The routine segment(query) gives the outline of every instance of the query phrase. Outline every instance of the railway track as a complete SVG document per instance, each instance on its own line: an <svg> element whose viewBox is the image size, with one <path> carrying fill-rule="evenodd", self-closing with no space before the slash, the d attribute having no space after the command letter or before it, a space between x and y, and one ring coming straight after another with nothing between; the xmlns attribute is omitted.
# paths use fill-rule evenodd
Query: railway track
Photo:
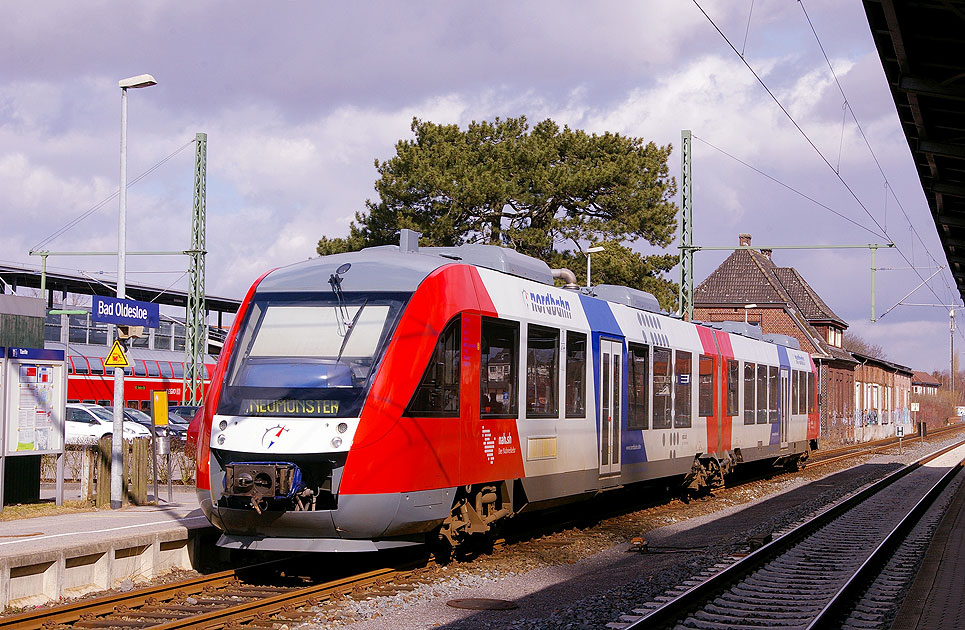
<svg viewBox="0 0 965 630"><path fill-rule="evenodd" d="M166 629L183 628L217 628L248 623L267 624L269 618L281 623L295 623L319 617L329 611L336 615L340 608L337 601L346 596L359 597L370 594L390 594L414 589L419 584L431 581L436 567L427 565L424 557L417 560L333 579L313 577L309 585L299 584L298 574L286 576L284 580L268 579L265 575L283 570L264 565L219 572L178 582L147 587L0 618L0 629L107 628L112 627ZM822 453L823 459L813 458L811 464L820 464L877 451L892 446L889 440L858 448L850 447ZM513 538L532 541L572 527L574 523L564 521ZM512 544L500 539L495 545Z"/></svg>
<svg viewBox="0 0 965 630"><path fill-rule="evenodd" d="M817 628L840 627L907 535L945 487L960 472L965 456L965 441L927 457L882 479L705 579L696 579L683 585L669 601L648 603L610 626L615 629L758 627ZM946 469L925 464L939 458Z"/></svg>

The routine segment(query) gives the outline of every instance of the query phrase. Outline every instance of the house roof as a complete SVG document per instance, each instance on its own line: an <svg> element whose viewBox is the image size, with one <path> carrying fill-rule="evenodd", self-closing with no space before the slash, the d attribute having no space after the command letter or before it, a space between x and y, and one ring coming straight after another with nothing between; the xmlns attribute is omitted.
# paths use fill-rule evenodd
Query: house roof
<svg viewBox="0 0 965 630"><path fill-rule="evenodd" d="M913 385L919 385L929 387L941 387L941 382L932 375L926 372L920 371L914 371L912 382Z"/></svg>
<svg viewBox="0 0 965 630"><path fill-rule="evenodd" d="M800 274L792 267L777 267L768 256L756 250L744 248L734 251L720 266L695 288L694 301L696 305L717 304L730 304L741 305L752 303L763 305L786 305L795 308L809 323L830 322L847 329L848 324L834 313Z"/></svg>
<svg viewBox="0 0 965 630"><path fill-rule="evenodd" d="M812 324L832 322L845 329L849 325L837 316L795 269L777 267L768 254L750 248L750 235L745 234L740 236L743 247L736 250L694 290L694 304L701 307L726 305L739 307L748 304L755 304L760 307L780 307L788 313L818 353L837 361L856 363L850 352L829 344Z"/></svg>
<svg viewBox="0 0 965 630"><path fill-rule="evenodd" d="M906 366L883 359L855 352L852 352L853 357L863 364L870 364L888 371L904 374L913 378L915 371Z"/></svg>

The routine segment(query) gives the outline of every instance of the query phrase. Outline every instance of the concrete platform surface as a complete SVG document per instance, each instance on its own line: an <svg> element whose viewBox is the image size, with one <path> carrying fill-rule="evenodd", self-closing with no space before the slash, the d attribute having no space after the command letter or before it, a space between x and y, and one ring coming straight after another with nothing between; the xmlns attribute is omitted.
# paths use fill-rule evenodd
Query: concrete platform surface
<svg viewBox="0 0 965 630"><path fill-rule="evenodd" d="M0 606L9 607L35 606L96 591L122 587L149 580L176 569L192 570L202 537L211 532L210 525L201 512L193 487L179 487L168 504L166 488L158 489L161 500L157 505L127 507L5 521L0 522ZM69 487L65 489L65 500L79 497L79 488L76 492ZM52 497L52 489L42 488L41 499Z"/></svg>
<svg viewBox="0 0 965 630"><path fill-rule="evenodd" d="M965 483L959 488L937 529L914 582L892 626L892 630L960 630L965 627L965 598L962 593L965 582Z"/></svg>

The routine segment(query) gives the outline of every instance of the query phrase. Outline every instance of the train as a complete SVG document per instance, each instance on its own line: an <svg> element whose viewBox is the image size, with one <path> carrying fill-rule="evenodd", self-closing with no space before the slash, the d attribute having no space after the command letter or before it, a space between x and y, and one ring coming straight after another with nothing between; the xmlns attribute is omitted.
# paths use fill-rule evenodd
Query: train
<svg viewBox="0 0 965 630"><path fill-rule="evenodd" d="M221 533L217 544L225 548L277 552L370 552L428 543L455 549L487 537L514 515L594 497L613 488L652 488L647 482L666 480L692 492L721 486L727 473L746 462L767 460L778 466L801 467L820 440L815 365L792 337L768 335L742 322L703 324L662 313L653 295L618 285L578 286L573 273L504 247L474 244L455 247L419 247L417 234L402 230L400 244L320 257L266 272L248 290L215 369L203 408L192 429L197 446L197 490L203 513Z"/></svg>
<svg viewBox="0 0 965 630"><path fill-rule="evenodd" d="M185 400L183 393L183 378L185 367L183 362L151 359L131 358L131 366L125 369L125 385L124 390L125 406L146 410L150 408L152 390L167 390L169 404L178 404ZM87 356L71 353L67 361L67 403L93 403L105 406L113 405L114 380L112 367L105 370L102 357ZM210 376L215 368L215 364L204 364L201 395L207 391Z"/></svg>

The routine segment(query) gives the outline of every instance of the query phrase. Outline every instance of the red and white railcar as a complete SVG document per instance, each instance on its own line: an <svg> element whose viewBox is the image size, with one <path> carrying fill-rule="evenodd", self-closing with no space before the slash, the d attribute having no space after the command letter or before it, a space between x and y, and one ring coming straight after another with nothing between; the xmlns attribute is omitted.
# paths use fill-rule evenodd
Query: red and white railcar
<svg viewBox="0 0 965 630"><path fill-rule="evenodd" d="M769 460L794 466L817 447L819 435L814 363L786 337L772 341L683 321L660 313L654 297L625 287L562 288L553 286L554 272L544 262L498 247L421 248L404 244L315 259L266 273L248 291L214 374L198 432L198 490L204 514L223 532L220 546L265 550L366 551L424 542L436 536L455 544L518 512L594 496L605 489L666 477L694 488L721 483L724 474L742 461Z"/></svg>

